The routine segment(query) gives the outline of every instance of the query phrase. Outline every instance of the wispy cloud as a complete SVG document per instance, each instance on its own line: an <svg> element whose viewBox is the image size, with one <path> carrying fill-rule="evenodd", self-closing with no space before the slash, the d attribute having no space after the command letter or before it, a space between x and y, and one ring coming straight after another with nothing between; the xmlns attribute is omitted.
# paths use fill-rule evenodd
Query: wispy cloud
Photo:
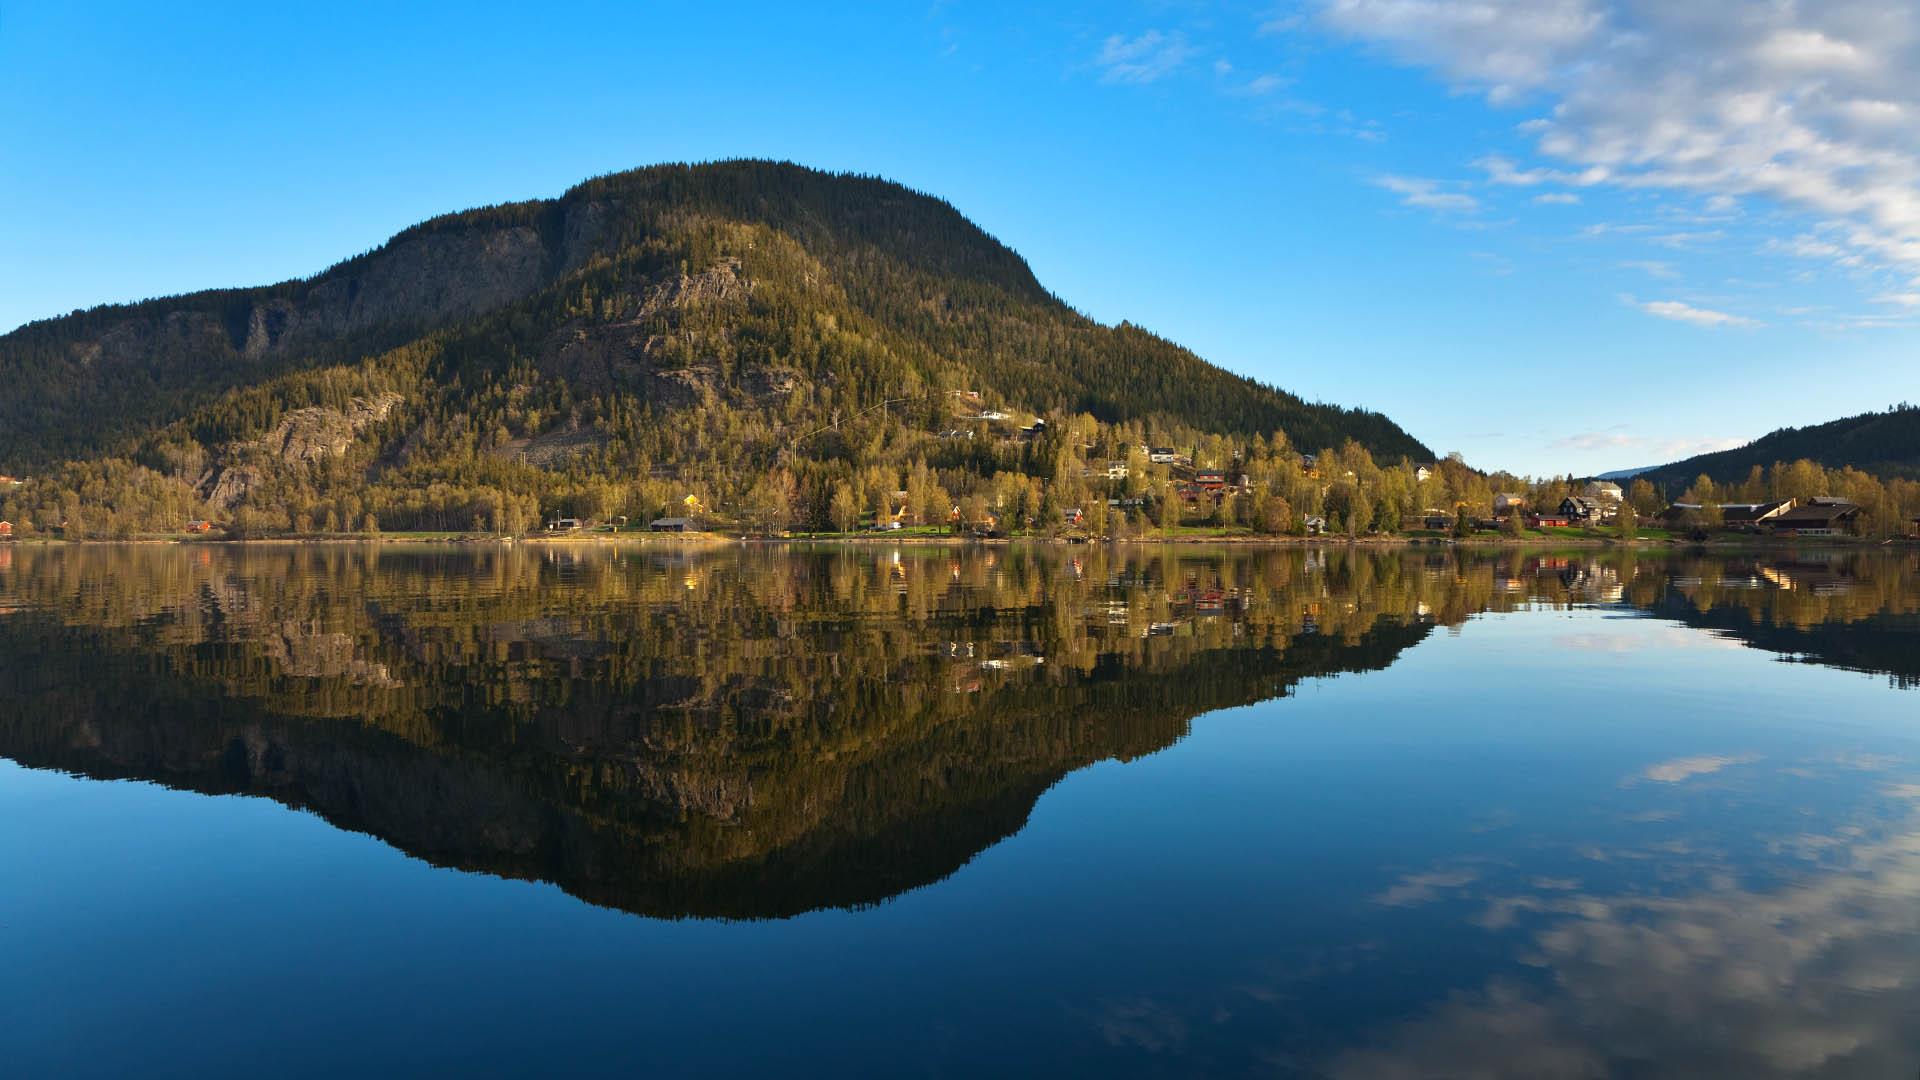
<svg viewBox="0 0 1920 1080"><path fill-rule="evenodd" d="M1627 302L1649 314L1664 319L1705 327L1752 327L1761 325L1757 320L1711 309L1698 307L1678 300L1638 301L1627 298Z"/></svg>
<svg viewBox="0 0 1920 1080"><path fill-rule="evenodd" d="M1576 432L1560 436L1548 444L1548 450L1586 452L1620 450L1632 450L1648 459L1658 458L1664 461L1679 460L1700 454L1735 448L1749 441L1743 438L1727 436L1660 437L1631 433L1617 426L1603 430Z"/></svg>
<svg viewBox="0 0 1920 1080"><path fill-rule="evenodd" d="M1456 213L1477 211L1480 207L1480 201L1470 194L1456 190L1448 190L1441 181L1431 179L1388 174L1374 178L1373 184L1398 195L1402 204L1409 207Z"/></svg>
<svg viewBox="0 0 1920 1080"><path fill-rule="evenodd" d="M1670 263L1659 260L1626 260L1619 264L1622 268L1637 270L1656 278L1665 279L1674 279L1679 277L1678 273Z"/></svg>
<svg viewBox="0 0 1920 1080"><path fill-rule="evenodd" d="M1538 114L1519 128L1531 141L1531 160L1481 159L1491 183L1597 185L1698 195L1707 217L1737 214L1744 199L1762 199L1817 223L1816 234L1779 240L1776 250L1910 276L1920 265L1920 124L1920 78L1920 7L1905 3L1721 0L1711 6L1604 0L1319 0L1320 25L1378 47L1402 62L1435 70L1458 88L1480 92L1498 107L1526 101ZM1669 238L1686 245L1713 237Z"/></svg>
<svg viewBox="0 0 1920 1080"><path fill-rule="evenodd" d="M1568 192L1551 192L1535 196L1532 201L1539 205L1578 205L1582 201L1579 195Z"/></svg>
<svg viewBox="0 0 1920 1080"><path fill-rule="evenodd" d="M1109 36L1104 42L1095 63L1102 70L1101 81L1111 83L1142 85L1155 82L1177 71L1198 55L1199 50L1189 42L1183 32L1152 29L1131 38L1118 34Z"/></svg>
<svg viewBox="0 0 1920 1080"><path fill-rule="evenodd" d="M1479 880L1479 873L1469 870L1445 870L1404 875L1399 881L1371 898L1374 904L1389 907L1410 907L1438 900L1444 892L1458 889Z"/></svg>
<svg viewBox="0 0 1920 1080"><path fill-rule="evenodd" d="M1718 772L1735 765L1747 764L1759 760L1758 755L1742 754L1738 755L1703 755L1673 759L1656 763L1647 767L1631 779L1641 779L1662 783L1679 783L1694 777Z"/></svg>

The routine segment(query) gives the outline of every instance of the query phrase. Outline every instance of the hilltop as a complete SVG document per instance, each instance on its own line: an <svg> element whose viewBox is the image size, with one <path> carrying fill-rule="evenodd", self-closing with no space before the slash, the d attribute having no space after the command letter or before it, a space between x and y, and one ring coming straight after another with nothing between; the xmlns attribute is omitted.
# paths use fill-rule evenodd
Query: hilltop
<svg viewBox="0 0 1920 1080"><path fill-rule="evenodd" d="M900 509L906 489L978 494L1000 508L1012 497L1013 479L1042 488L1023 509L1033 517L1089 500L1081 474L1163 443L1206 466L1344 447L1384 462L1432 460L1427 448L1380 413L1315 403L1219 368L1141 327L1095 323L1044 289L1022 259L943 201L882 180L759 161L649 167L590 180L555 198L482 208L432 219L309 279L106 306L28 325L0 338L0 471L37 477L2 508L30 522L81 521L89 533L206 515L257 532L359 527L369 513L387 528L493 528L515 532L552 515L645 516L682 505L823 525Z"/></svg>
<svg viewBox="0 0 1920 1080"><path fill-rule="evenodd" d="M1665 492L1677 492L1703 475L1722 485L1746 480L1754 469L1804 460L1832 469L1850 466L1883 479L1920 478L1920 408L1904 404L1882 412L1866 413L1804 428L1781 428L1739 448L1706 454L1635 473Z"/></svg>

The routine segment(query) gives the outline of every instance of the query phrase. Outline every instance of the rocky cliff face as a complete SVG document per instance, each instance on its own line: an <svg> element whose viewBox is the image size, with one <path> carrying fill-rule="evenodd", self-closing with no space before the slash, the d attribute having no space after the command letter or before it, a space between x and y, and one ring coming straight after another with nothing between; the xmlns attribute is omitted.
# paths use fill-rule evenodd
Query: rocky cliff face
<svg viewBox="0 0 1920 1080"><path fill-rule="evenodd" d="M537 222L444 219L404 232L377 250L342 263L308 280L260 288L206 293L102 309L26 327L0 339L0 371L28 388L43 431L0 430L0 453L31 460L59 440L110 441L108 426L138 431L177 419L195 404L283 371L362 355L524 299L585 264L604 240L609 207L596 201L561 203Z"/></svg>
<svg viewBox="0 0 1920 1080"><path fill-rule="evenodd" d="M274 429L259 438L224 448L220 461L199 478L195 486L211 504L223 510L233 509L264 476L259 459L286 464L312 464L343 456L364 432L387 419L403 400L399 394L387 393L372 399L354 398L345 409L311 407L295 410L283 416Z"/></svg>

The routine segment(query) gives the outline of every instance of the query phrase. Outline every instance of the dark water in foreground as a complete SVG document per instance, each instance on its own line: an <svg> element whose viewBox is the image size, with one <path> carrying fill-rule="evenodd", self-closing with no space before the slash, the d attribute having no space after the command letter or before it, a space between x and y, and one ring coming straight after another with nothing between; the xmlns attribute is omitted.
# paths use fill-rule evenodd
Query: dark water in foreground
<svg viewBox="0 0 1920 1080"><path fill-rule="evenodd" d="M1920 574L1913 551L1726 558L1293 550L508 551L339 547L0 549L0 1074L19 1075L635 1074L738 1075L1914 1076L1920 1060Z"/></svg>

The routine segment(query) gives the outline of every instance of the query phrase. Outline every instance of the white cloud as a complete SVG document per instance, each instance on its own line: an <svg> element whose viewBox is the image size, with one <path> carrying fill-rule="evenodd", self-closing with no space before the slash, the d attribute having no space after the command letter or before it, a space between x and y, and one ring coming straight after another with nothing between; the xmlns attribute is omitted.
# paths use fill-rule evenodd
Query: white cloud
<svg viewBox="0 0 1920 1080"><path fill-rule="evenodd" d="M1642 302L1628 300L1634 305L1647 313L1660 318L1707 327L1736 326L1750 327L1760 325L1756 320L1710 309L1702 308L1677 300L1650 301Z"/></svg>
<svg viewBox="0 0 1920 1080"><path fill-rule="evenodd" d="M1494 183L1576 182L1697 193L1713 213L1730 212L1739 198L1760 197L1820 222L1827 258L1882 268L1920 269L1920 124L1912 123L1920 96L1920 5L1874 0L1718 0L1714 3L1658 3L1635 0L1319 0L1321 25L1380 48L1402 61L1434 69L1458 87L1484 92L1494 104L1522 103L1541 110L1522 125L1542 163L1483 160Z"/></svg>
<svg viewBox="0 0 1920 1080"><path fill-rule="evenodd" d="M1167 34L1154 28L1132 38L1117 34L1107 37L1095 62L1102 70L1102 82L1140 84L1152 83L1179 70L1200 51L1190 44L1183 33L1176 30Z"/></svg>
<svg viewBox="0 0 1920 1080"><path fill-rule="evenodd" d="M1759 759L1754 755L1703 755L1665 761L1649 766L1639 774L1640 778L1662 783L1679 783L1696 776L1716 773L1734 765L1747 764Z"/></svg>
<svg viewBox="0 0 1920 1080"><path fill-rule="evenodd" d="M1411 207L1447 212L1473 212L1480 208L1479 200L1464 192L1447 190L1440 181L1423 178L1392 175L1382 175L1373 181L1376 186L1400 195L1402 204Z"/></svg>
<svg viewBox="0 0 1920 1080"><path fill-rule="evenodd" d="M1564 435L1547 444L1548 450L1589 452L1631 449L1649 459L1656 458L1665 461L1679 460L1710 452L1735 448L1746 444L1750 439L1722 436L1658 437L1628 433L1619 426L1608 430L1579 432Z"/></svg>
<svg viewBox="0 0 1920 1080"><path fill-rule="evenodd" d="M1653 277L1670 280L1679 277L1678 273L1669 262L1657 260L1628 260L1620 263L1622 268L1639 270Z"/></svg>
<svg viewBox="0 0 1920 1080"><path fill-rule="evenodd" d="M1478 880L1478 873L1467 870L1435 871L1405 875L1394 884L1370 899L1377 905L1391 907L1408 907L1428 903L1440 898L1443 892L1459 889Z"/></svg>
<svg viewBox="0 0 1920 1080"><path fill-rule="evenodd" d="M1577 194L1566 192L1555 192L1538 195L1532 200L1535 204L1546 205L1577 205L1582 201Z"/></svg>
<svg viewBox="0 0 1920 1080"><path fill-rule="evenodd" d="M1426 1011L1373 1032L1314 1071L1347 1080L1440 1076L1497 1078L1633 1075L1668 1078L1714 1075L1759 1078L1908 1075L1920 1049L1920 1030L1912 1021L1920 1002L1920 821L1896 819L1835 829L1798 847L1818 853L1818 864L1768 887L1723 876L1695 889L1596 891L1544 890L1490 898L1480 926L1522 935L1514 969L1535 971L1536 977L1495 976L1478 988L1442 994ZM1663 872L1678 876L1698 868L1697 854L1655 852Z"/></svg>
<svg viewBox="0 0 1920 1080"><path fill-rule="evenodd" d="M1875 302L1909 308L1920 308L1920 292L1902 292L1883 294L1874 298Z"/></svg>

